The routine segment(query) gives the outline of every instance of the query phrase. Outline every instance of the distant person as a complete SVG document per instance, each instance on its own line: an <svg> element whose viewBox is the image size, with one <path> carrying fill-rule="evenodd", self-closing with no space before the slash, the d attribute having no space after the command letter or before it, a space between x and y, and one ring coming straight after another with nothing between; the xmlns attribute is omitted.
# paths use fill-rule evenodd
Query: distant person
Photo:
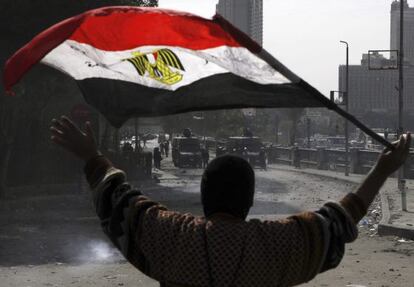
<svg viewBox="0 0 414 287"><path fill-rule="evenodd" d="M192 137L192 132L190 128L185 128L183 131L183 136L188 138Z"/></svg>
<svg viewBox="0 0 414 287"><path fill-rule="evenodd" d="M207 148L205 147L204 146L201 150L202 162L202 167L205 168L207 167L209 160L209 152Z"/></svg>
<svg viewBox="0 0 414 287"><path fill-rule="evenodd" d="M133 152L133 148L131 144L132 143L126 142L123 144L122 151L125 155L127 155Z"/></svg>
<svg viewBox="0 0 414 287"><path fill-rule="evenodd" d="M133 155L133 149L132 145L128 142L125 142L122 147L123 166L126 170L131 171L134 169L136 162L135 163L135 158Z"/></svg>
<svg viewBox="0 0 414 287"><path fill-rule="evenodd" d="M149 177L152 173L152 168L153 156L151 152L143 152L142 155L144 158L144 170L145 174L149 175Z"/></svg>
<svg viewBox="0 0 414 287"><path fill-rule="evenodd" d="M266 152L264 147L261 147L259 153L260 164L263 169L266 170L267 168L266 159L267 155L266 157Z"/></svg>
<svg viewBox="0 0 414 287"><path fill-rule="evenodd" d="M243 131L243 136L246 137L253 137L253 135L252 131L248 128L244 128Z"/></svg>
<svg viewBox="0 0 414 287"><path fill-rule="evenodd" d="M162 157L161 152L159 147L155 147L153 150L153 157L155 169L156 168L160 170L161 168L161 163Z"/></svg>
<svg viewBox="0 0 414 287"><path fill-rule="evenodd" d="M161 155L165 155L164 143L163 142L159 142L159 147L161 154Z"/></svg>
<svg viewBox="0 0 414 287"><path fill-rule="evenodd" d="M163 145L164 147L165 155L168 159L169 153L170 144L168 140L166 140Z"/></svg>
<svg viewBox="0 0 414 287"><path fill-rule="evenodd" d="M201 200L205 217L198 217L173 211L143 195L141 191L133 188L127 183L125 173L117 168L104 156L97 149L90 124L86 124L86 133L81 132L68 118L53 120L51 129L53 142L67 149L86 162L85 173L92 190L95 207L104 231L129 262L145 274L160 282L162 286L293 286L309 281L320 273L338 266L344 254L345 243L353 242L358 236L357 224L366 214L369 207L386 179L402 165L408 156L411 138L410 134L404 135L394 144L395 150L385 149L374 167L356 191L345 196L338 202L329 202L316 211L297 214L282 220L245 220L253 203L255 184L254 171L246 161L238 157L230 155L218 157L211 161L204 172L201 182Z"/></svg>
<svg viewBox="0 0 414 287"><path fill-rule="evenodd" d="M142 153L143 149L140 143L140 142L139 140L135 147L135 152L139 154Z"/></svg>

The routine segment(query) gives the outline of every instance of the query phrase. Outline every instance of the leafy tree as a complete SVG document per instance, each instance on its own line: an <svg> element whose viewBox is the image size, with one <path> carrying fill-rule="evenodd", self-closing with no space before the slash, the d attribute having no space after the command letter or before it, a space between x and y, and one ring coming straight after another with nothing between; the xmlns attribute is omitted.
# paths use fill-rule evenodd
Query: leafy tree
<svg viewBox="0 0 414 287"><path fill-rule="evenodd" d="M39 65L35 67L15 90L17 95L13 97L6 97L3 91L0 87L0 147L2 151L0 155L0 193L4 194L6 178L10 176L9 168L14 166L20 177L18 182L24 184L23 180L31 177L36 178L35 173L40 171L37 167L42 166L46 169L48 165L40 163L42 159L40 151L50 148L48 140L48 124L50 119L61 113L68 113L72 103L83 101L81 95L73 80L53 70ZM40 32L58 22L88 10L105 6L124 5L140 5L141 1L143 6L155 6L157 1L109 0L87 0L83 1L65 0L1 0L0 9L3 15L0 19L0 62L3 67L6 59ZM4 70L0 69L0 78Z"/></svg>
<svg viewBox="0 0 414 287"><path fill-rule="evenodd" d="M138 6L147 7L157 7L158 5L158 0L139 0L137 1L136 1Z"/></svg>
<svg viewBox="0 0 414 287"><path fill-rule="evenodd" d="M173 134L179 134L186 128L190 128L194 134L201 135L210 136L218 138L226 138L230 136L234 136L241 135L246 123L243 115L239 109L229 110L221 110L197 112L193 112L163 117L162 122L163 128L166 133Z"/></svg>
<svg viewBox="0 0 414 287"><path fill-rule="evenodd" d="M13 104L20 99L12 99L9 97L1 97L0 100L0 166L0 197L5 196L6 192L6 187L8 167L10 160L11 153L14 142L17 129L17 124L16 119L19 112L19 105ZM20 93L24 93L22 90Z"/></svg>
<svg viewBox="0 0 414 287"><path fill-rule="evenodd" d="M246 121L244 116L241 110L237 109L233 109L231 110L226 110L218 111L214 118L210 121L212 125L212 128L216 129L216 138L226 138L230 136L242 136L243 130L246 126ZM217 127L217 123L221 123L218 125Z"/></svg>

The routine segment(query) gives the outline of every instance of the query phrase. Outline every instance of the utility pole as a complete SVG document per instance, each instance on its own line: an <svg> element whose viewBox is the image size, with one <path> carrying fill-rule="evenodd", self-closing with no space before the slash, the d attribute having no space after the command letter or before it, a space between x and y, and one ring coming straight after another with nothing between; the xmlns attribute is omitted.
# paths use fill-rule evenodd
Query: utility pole
<svg viewBox="0 0 414 287"><path fill-rule="evenodd" d="M311 148L311 144L310 140L311 136L311 120L308 116L306 119L306 123L307 139L307 148Z"/></svg>
<svg viewBox="0 0 414 287"><path fill-rule="evenodd" d="M403 135L403 113L404 109L403 105L404 87L403 66L404 62L404 11L405 0L400 0L400 29L399 33L400 37L399 50L399 87L398 92L399 90L398 109L398 136ZM404 165L398 170L398 187L401 193L402 207L402 211L407 211L406 194L405 185L405 181L403 180L404 172Z"/></svg>
<svg viewBox="0 0 414 287"><path fill-rule="evenodd" d="M274 129L275 137L275 144L277 145L279 142L279 135L278 137L279 129L279 116L275 113L274 119L275 131Z"/></svg>
<svg viewBox="0 0 414 287"><path fill-rule="evenodd" d="M348 103L349 95L349 46L347 42L345 41L340 41L340 43L342 43L346 45L346 91L343 93L345 105L345 109L348 114L349 101ZM345 176L349 176L349 137L348 124L348 120L344 118L345 122L344 124L345 134Z"/></svg>
<svg viewBox="0 0 414 287"><path fill-rule="evenodd" d="M139 150L139 146L140 142L138 136L138 119L136 118L134 118L134 126L135 142L135 151L138 151Z"/></svg>
<svg viewBox="0 0 414 287"><path fill-rule="evenodd" d="M202 121L203 127L203 139L204 147L206 147L206 123L207 125L206 120L206 116L205 112L202 112L202 119L203 123Z"/></svg>

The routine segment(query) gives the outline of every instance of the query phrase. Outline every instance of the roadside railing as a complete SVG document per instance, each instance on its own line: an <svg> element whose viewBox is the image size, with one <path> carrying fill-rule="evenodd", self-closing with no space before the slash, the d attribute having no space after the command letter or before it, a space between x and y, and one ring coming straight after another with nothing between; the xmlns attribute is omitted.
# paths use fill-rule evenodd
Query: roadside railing
<svg viewBox="0 0 414 287"><path fill-rule="evenodd" d="M275 146L277 147L269 147L267 150L268 163L274 163L285 164L293 166L297 168L313 168L322 170L343 171L345 170L346 161L344 149L335 149L319 148L313 149L309 148L287 147ZM375 164L381 152L379 151L350 148L348 157L350 172L357 174L367 174ZM414 153L410 153L405 165L405 178L414 179Z"/></svg>

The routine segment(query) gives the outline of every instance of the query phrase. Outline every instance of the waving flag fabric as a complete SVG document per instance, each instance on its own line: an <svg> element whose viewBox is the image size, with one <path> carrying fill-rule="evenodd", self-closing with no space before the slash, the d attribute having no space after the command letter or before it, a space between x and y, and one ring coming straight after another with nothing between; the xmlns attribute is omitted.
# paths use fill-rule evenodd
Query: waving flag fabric
<svg viewBox="0 0 414 287"><path fill-rule="evenodd" d="M234 27L220 16L216 16L211 20L185 13L153 8L127 7L108 7L90 11L59 23L43 32L12 56L6 64L4 82L7 91L35 64L39 62L46 64L69 75L76 80L87 102L98 109L112 124L118 127L130 117L156 116L196 110L257 107L308 107L333 106L330 101L291 72L247 36Z"/></svg>

